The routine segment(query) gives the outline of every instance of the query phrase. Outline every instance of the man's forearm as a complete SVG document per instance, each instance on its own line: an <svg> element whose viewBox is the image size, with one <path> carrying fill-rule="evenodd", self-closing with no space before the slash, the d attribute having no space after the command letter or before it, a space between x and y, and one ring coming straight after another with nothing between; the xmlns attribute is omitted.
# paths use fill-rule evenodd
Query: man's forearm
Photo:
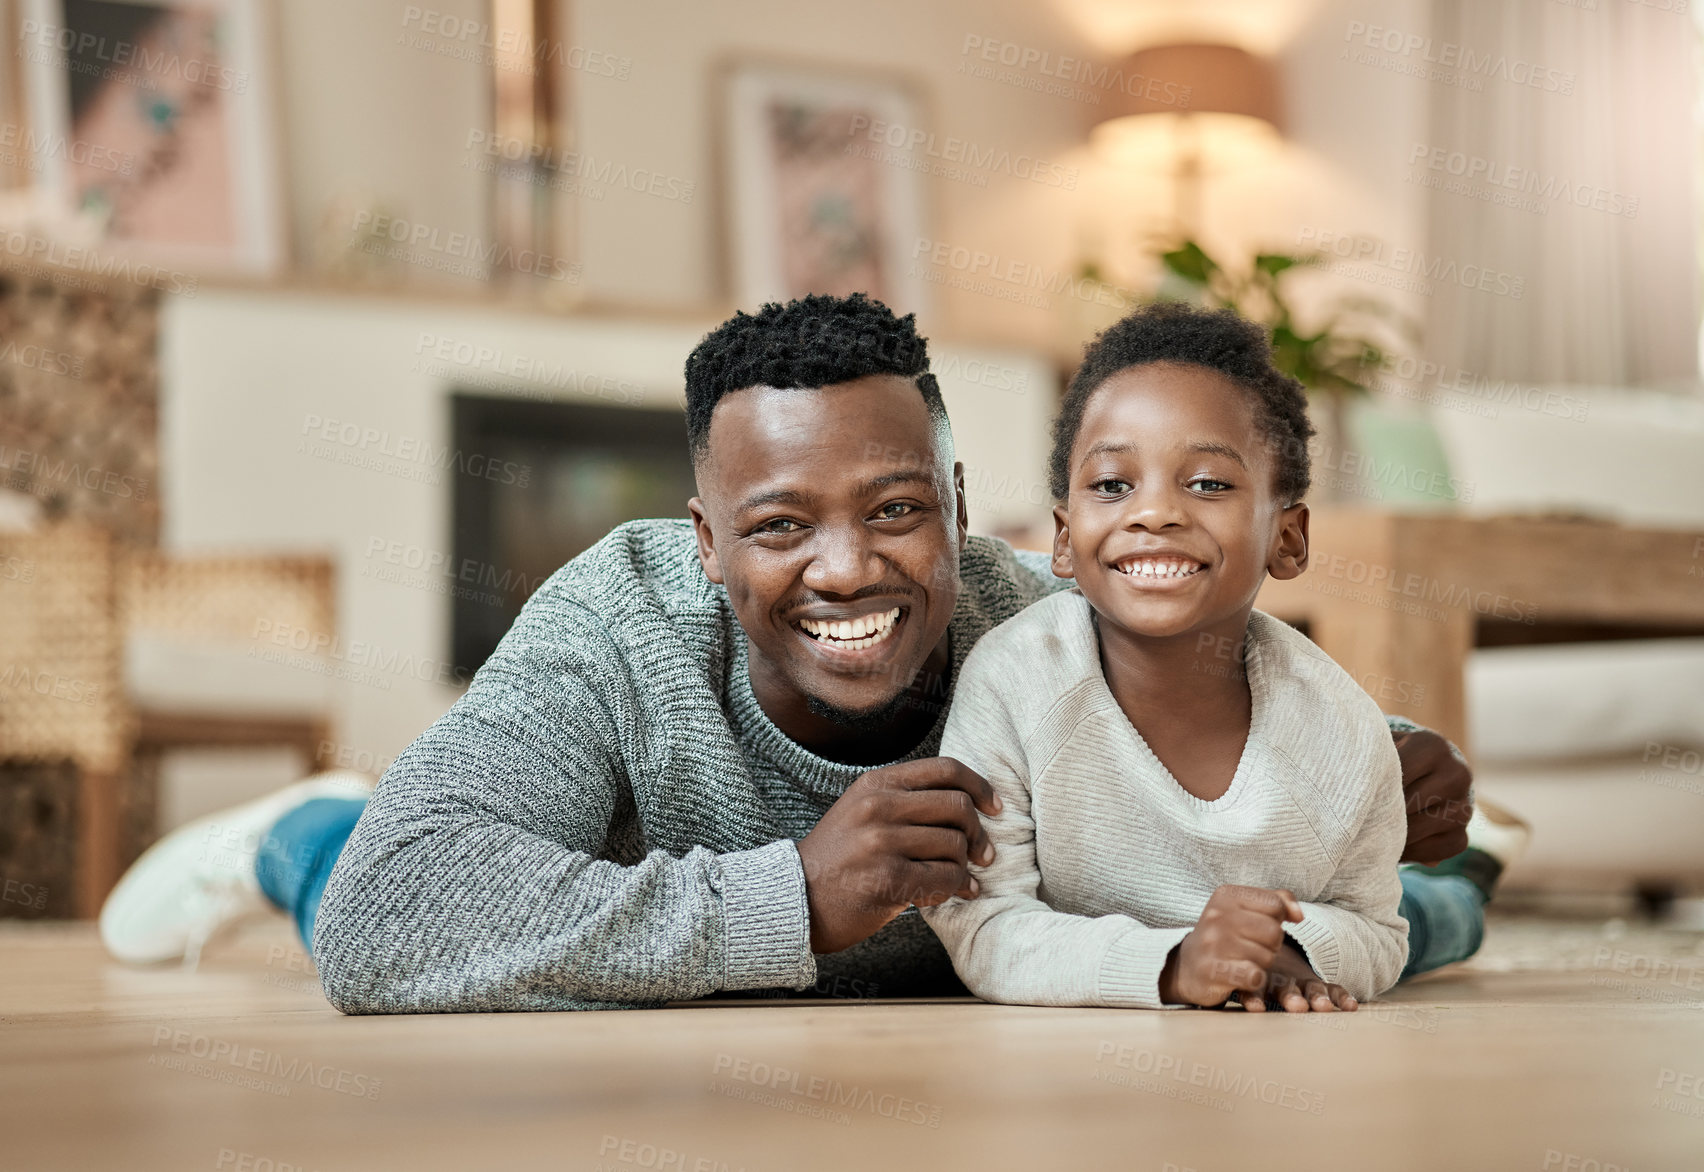
<svg viewBox="0 0 1704 1172"><path fill-rule="evenodd" d="M680 859L658 851L631 868L592 858L509 827L471 825L439 831L392 851L382 817L349 843L328 884L315 928L314 955L327 996L342 1012L354 1013L543 1010L632 1007L703 996L718 990L808 984L815 975L797 853L791 841L719 855L698 847Z"/></svg>

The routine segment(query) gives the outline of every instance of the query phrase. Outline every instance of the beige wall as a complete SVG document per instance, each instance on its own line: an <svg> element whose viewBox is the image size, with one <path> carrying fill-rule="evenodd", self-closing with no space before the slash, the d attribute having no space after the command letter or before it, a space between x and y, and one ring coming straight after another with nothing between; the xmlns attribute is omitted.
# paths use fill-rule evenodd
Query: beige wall
<svg viewBox="0 0 1704 1172"><path fill-rule="evenodd" d="M582 205L583 249L592 286L625 299L673 301L701 299L717 292L714 75L718 63L741 57L820 62L827 68L885 71L909 79L922 93L932 130L989 146L1063 162L1083 141L1089 111L1079 104L957 74L967 36L997 37L1056 54L1084 56L1093 50L1047 6L1033 0L932 3L886 0L855 4L791 3L786 0L635 5L599 0L574 5L577 40L634 57L633 79L625 85L586 78L577 93L581 144L590 155L622 157L703 179L711 197L686 209L646 198L614 199ZM985 189L947 180L924 181L935 223L929 236L1042 264L1066 255L1079 196L996 174ZM963 335L1046 338L1023 311L990 298L967 294L942 297L936 328Z"/></svg>
<svg viewBox="0 0 1704 1172"><path fill-rule="evenodd" d="M1208 190L1206 238L1230 249L1294 246L1305 225L1416 244L1422 221L1418 191L1405 182L1405 159L1424 115L1425 82L1339 59L1348 21L1424 29L1424 0L1279 0L1191 5L1194 22L1180 24L1175 3L1090 0L874 0L854 5L776 0L574 0L567 38L580 47L632 60L626 79L569 71L574 145L586 155L698 184L690 204L610 187L601 199L565 199L564 212L575 216L586 294L595 299L655 306L704 307L721 297L715 75L721 63L741 57L763 57L903 76L924 94L932 131L1039 157L1076 171L1076 191L1065 191L995 173L985 187L925 178L931 238L1049 269L1069 269L1091 252L1108 261L1121 283L1146 280L1141 247L1170 204L1164 159L1147 171L1108 166L1086 146L1095 106L961 73L967 36L999 39L1043 52L1110 59L1136 42L1200 32L1276 52L1283 62L1289 116L1285 149L1264 165L1215 179ZM300 256L308 256L315 229L336 201L379 201L400 215L449 231L483 232L489 197L483 177L467 167L466 135L487 120L486 72L481 66L400 44L421 31L403 4L347 5L325 0L294 0L278 7L292 223ZM1069 356L1107 312L1067 293L1049 296L1043 309L968 290L940 288L924 326L936 335L1028 345ZM479 19L481 0L432 0L437 11Z"/></svg>
<svg viewBox="0 0 1704 1172"><path fill-rule="evenodd" d="M353 4L336 0L287 0L273 5L286 182L290 227L297 259L306 261L329 213L334 228L346 231L354 208L377 200L408 216L451 230L480 232L487 212L487 187L475 172L458 167L468 128L485 125L489 104L487 74L475 64L437 56L397 43L409 30L403 23L406 5L382 0ZM475 16L487 6L483 0L431 0L439 11Z"/></svg>

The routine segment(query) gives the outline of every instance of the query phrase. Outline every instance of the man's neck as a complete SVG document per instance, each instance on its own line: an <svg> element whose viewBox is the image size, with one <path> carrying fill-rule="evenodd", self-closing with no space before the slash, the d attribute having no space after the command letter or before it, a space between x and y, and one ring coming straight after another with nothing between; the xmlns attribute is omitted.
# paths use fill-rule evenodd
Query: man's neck
<svg viewBox="0 0 1704 1172"><path fill-rule="evenodd" d="M783 734L810 752L840 764L863 766L883 765L906 757L929 735L946 703L952 667L950 631L929 655L886 720L876 728L851 726L814 710L808 698L754 653L749 660L749 678L754 696L767 717Z"/></svg>

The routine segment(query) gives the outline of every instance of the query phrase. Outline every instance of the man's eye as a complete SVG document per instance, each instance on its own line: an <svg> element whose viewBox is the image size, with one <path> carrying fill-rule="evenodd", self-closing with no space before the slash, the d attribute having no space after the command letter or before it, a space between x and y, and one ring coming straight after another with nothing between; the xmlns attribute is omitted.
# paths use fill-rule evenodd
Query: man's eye
<svg viewBox="0 0 1704 1172"><path fill-rule="evenodd" d="M789 534L801 527L798 522L788 518L777 518L772 520L765 522L756 529L758 533L781 535Z"/></svg>
<svg viewBox="0 0 1704 1172"><path fill-rule="evenodd" d="M898 519L906 516L915 511L916 506L905 502L890 502L879 508L877 516L881 519Z"/></svg>
<svg viewBox="0 0 1704 1172"><path fill-rule="evenodd" d="M1103 478L1090 485L1093 489L1106 495L1120 495L1130 490L1129 483L1116 478Z"/></svg>

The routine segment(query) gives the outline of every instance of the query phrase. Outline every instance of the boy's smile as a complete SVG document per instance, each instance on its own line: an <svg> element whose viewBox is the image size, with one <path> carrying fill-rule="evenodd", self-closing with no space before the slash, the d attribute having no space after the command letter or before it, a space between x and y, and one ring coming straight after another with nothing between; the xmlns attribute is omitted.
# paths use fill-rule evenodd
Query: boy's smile
<svg viewBox="0 0 1704 1172"><path fill-rule="evenodd" d="M1169 549L1143 549L1114 564L1113 568L1143 588L1163 589L1182 584L1197 577L1206 570L1206 565L1188 554Z"/></svg>
<svg viewBox="0 0 1704 1172"><path fill-rule="evenodd" d="M1258 422L1256 398L1219 371L1190 364L1152 363L1125 369L1107 378L1087 402L1071 457L1067 503L1056 509L1055 574L1072 577L1103 619L1103 639L1109 625L1131 635L1164 639L1208 629L1239 642L1256 594L1267 573L1289 578L1300 572L1306 557L1306 506L1280 501L1275 494L1276 458Z"/></svg>

